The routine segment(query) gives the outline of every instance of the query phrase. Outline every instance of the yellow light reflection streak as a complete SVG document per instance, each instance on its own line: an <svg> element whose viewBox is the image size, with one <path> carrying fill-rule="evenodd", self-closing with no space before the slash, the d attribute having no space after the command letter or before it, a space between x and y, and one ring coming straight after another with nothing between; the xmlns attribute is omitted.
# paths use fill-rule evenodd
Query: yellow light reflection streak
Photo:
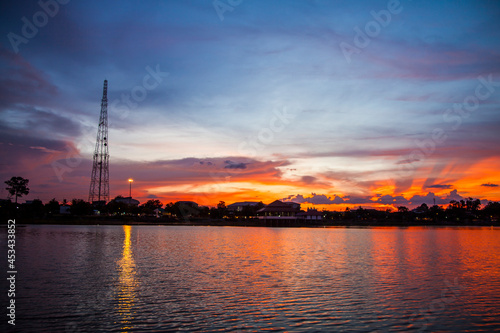
<svg viewBox="0 0 500 333"><path fill-rule="evenodd" d="M125 237L124 238L122 258L118 261L119 269L118 301L118 313L121 318L120 325L121 325L120 332L126 332L133 329L132 322L134 318L132 309L135 302L137 282L136 278L135 265L133 258L131 246L131 233L132 227L125 225L123 227Z"/></svg>

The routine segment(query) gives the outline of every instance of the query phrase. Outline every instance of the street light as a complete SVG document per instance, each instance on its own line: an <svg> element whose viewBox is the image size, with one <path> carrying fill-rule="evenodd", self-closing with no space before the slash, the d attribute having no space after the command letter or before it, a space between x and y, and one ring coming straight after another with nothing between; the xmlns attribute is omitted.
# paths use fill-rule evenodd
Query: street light
<svg viewBox="0 0 500 333"><path fill-rule="evenodd" d="M133 180L134 179L129 178L131 179L128 179L130 185L129 192L129 203L131 203L132 196L131 195L131 187Z"/></svg>

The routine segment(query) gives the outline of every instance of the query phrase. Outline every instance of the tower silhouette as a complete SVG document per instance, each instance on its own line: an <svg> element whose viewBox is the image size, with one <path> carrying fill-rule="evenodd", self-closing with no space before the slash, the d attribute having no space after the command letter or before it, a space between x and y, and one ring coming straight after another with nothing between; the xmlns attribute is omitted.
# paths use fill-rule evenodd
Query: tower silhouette
<svg viewBox="0 0 500 333"><path fill-rule="evenodd" d="M107 103L107 80L104 80L103 95L101 105L101 109L97 134L97 138L93 158L93 163L89 194L89 203L106 203L109 199L109 161L108 138L108 126Z"/></svg>

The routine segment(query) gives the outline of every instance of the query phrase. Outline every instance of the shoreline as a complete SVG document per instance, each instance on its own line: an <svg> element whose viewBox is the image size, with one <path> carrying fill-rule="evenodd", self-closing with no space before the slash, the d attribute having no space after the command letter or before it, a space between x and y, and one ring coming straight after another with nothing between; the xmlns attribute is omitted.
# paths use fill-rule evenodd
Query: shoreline
<svg viewBox="0 0 500 333"><path fill-rule="evenodd" d="M135 225L158 226L223 226L246 227L262 227L311 228L344 227L413 227L417 226L422 227L500 227L500 221L471 221L463 222L439 221L435 222L425 221L388 221L372 220L368 221L364 220L345 220L339 221L327 220L320 223L302 222L270 222L257 219L231 220L199 219L182 220L155 218L122 218L100 217L58 217L45 219L16 219L16 225ZM7 225L7 219L3 219L2 225Z"/></svg>

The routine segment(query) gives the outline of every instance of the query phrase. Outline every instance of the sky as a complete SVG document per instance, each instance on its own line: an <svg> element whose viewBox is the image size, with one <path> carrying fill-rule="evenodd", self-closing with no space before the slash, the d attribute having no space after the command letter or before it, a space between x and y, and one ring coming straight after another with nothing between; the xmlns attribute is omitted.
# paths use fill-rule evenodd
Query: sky
<svg viewBox="0 0 500 333"><path fill-rule="evenodd" d="M472 197L483 201L500 201L500 1L332 1L320 0L286 1L242 0L188 1L6 1L1 2L0 86L0 179L4 181L15 175L29 179L30 194L22 200L87 199L104 81L108 79L108 106L111 198L129 195L129 178L133 178L132 196L143 202L156 198L164 203L187 200L214 207L218 202L261 201L267 204L277 199L302 203L302 207L335 210L361 206L381 209L436 204ZM9 192L3 189L0 198L6 198Z"/></svg>

